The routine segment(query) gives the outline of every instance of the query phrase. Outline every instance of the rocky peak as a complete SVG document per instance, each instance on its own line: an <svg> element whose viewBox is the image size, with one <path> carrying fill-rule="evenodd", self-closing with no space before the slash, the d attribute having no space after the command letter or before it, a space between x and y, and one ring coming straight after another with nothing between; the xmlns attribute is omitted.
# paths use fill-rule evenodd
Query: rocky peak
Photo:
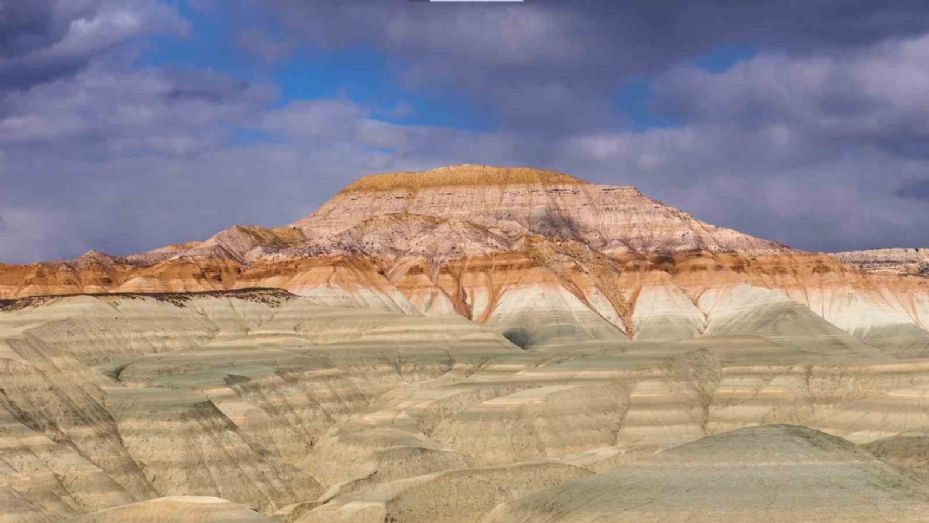
<svg viewBox="0 0 929 523"><path fill-rule="evenodd" d="M90 249L79 257L78 259L85 259L90 260L104 258L112 258L107 254L102 252L95 249Z"/></svg>
<svg viewBox="0 0 929 523"><path fill-rule="evenodd" d="M108 268L113 267L117 260L117 259L105 253L92 249L91 249L72 262L80 268L95 267Z"/></svg>

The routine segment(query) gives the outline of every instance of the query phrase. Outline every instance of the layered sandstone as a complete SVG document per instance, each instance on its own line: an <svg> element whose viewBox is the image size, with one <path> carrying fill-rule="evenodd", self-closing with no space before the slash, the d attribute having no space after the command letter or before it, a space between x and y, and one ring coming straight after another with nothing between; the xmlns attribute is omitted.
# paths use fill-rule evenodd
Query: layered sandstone
<svg viewBox="0 0 929 523"><path fill-rule="evenodd" d="M395 173L362 178L296 224L278 228L235 226L208 239L118 258L92 251L74 260L0 268L0 521L147 521L163 516L260 521L271 515L285 521L412 521L545 520L555 508L561 519L626 511L631 519L671 520L683 514L680 498L694 502L687 517L736 521L774 504L795 520L919 517L926 505L921 487L857 450L857 444L918 477L926 477L925 436L929 423L929 280L897 271L874 271L846 256L807 253L705 223L626 187L597 186L560 173L530 169L457 166L421 173ZM843 438L784 427L725 435L754 425L798 424ZM640 478L651 504L623 486L626 477ZM784 471L802 471L799 484L789 484ZM847 508L831 503L851 494Z"/></svg>
<svg viewBox="0 0 929 523"><path fill-rule="evenodd" d="M902 443L928 428L929 367L925 361L898 361L842 332L783 295L746 286L697 300L707 311L705 334L680 342L577 343L526 351L492 331L456 315L427 317L377 309L330 307L278 290L190 294L80 296L24 299L6 303L0 314L0 416L0 519L15 521L66 521L83 515L89 521L141 521L189 510L208 521L216 517L262 518L244 506L291 521L384 521L477 521L504 503L698 439L749 426L771 423L801 424L869 446L893 464L925 467ZM212 497L216 506L187 508L187 496ZM807 460L801 449L787 445L783 460ZM912 495L892 487L887 499L913 500ZM828 460L809 469L829 471Z"/></svg>
<svg viewBox="0 0 929 523"><path fill-rule="evenodd" d="M929 274L929 250L917 248L885 248L834 253L831 255L844 263L857 266L867 272L895 274L907 274L924 276Z"/></svg>
<svg viewBox="0 0 929 523"><path fill-rule="evenodd" d="M684 339L707 332L710 316L720 309L718 297L727 297L730 308L751 307L755 302L773 314L772 301L791 299L846 333L898 357L929 355L929 281L909 276L921 262L919 250L887 250L831 255L805 253L728 229L712 226L645 196L633 188L595 185L564 174L543 170L462 165L420 173L393 173L369 176L351 184L315 212L289 226L273 229L237 225L204 241L175 245L138 255L113 257L94 251L71 261L0 267L0 296L9 298L50 294L198 292L270 287L284 289L323 305L374 308L415 315L458 315L489 326L524 348L626 339L649 340ZM759 292L738 290L742 286L774 292L758 302Z"/></svg>
<svg viewBox="0 0 929 523"><path fill-rule="evenodd" d="M497 508L487 521L495 522L694 521L772 521L779 522L800 521L821 522L844 521L921 521L929 507L929 496L921 486L908 477L845 441L807 428L784 425L769 425L721 434L675 448L639 462L623 465L603 474L576 480L541 491Z"/></svg>

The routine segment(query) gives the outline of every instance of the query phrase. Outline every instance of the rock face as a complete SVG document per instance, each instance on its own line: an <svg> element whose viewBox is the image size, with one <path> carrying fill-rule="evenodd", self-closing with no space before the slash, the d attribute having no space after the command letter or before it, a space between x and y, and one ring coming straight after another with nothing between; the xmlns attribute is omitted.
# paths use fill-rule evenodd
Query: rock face
<svg viewBox="0 0 929 523"><path fill-rule="evenodd" d="M907 518L926 509L920 489L854 448L860 443L888 462L925 476L925 436L929 423L929 279L893 271L872 271L853 256L807 253L705 223L628 188L593 185L564 174L530 169L456 166L423 173L396 173L362 178L304 219L282 228L232 227L210 238L119 258L92 251L75 260L0 267L0 521L141 521L188 512L206 521L226 518L257 521L271 515L286 521L463 521L555 518L533 496L542 489L559 502L559 516L579 519L618 507L631 509L632 520L683 518L676 494L691 467L702 470L701 496L719 505L696 504L687 517L738 520L767 501L771 484L794 520ZM617 466L630 467L648 455L645 468L624 468L655 487L655 509L633 509L640 500L632 494L614 495L617 475L598 474ZM751 485L744 505L733 505L706 485L732 471ZM817 512L807 493L831 500L838 490L858 493L847 509ZM784 486L784 469L830 479L822 485ZM785 423L803 425L838 437L781 428L724 435L747 427ZM609 500L573 494L588 481ZM747 441L768 445L756 456ZM719 457L732 447L731 466Z"/></svg>
<svg viewBox="0 0 929 523"><path fill-rule="evenodd" d="M911 248L887 248L842 252L831 254L837 259L845 263L859 267L866 272L924 276L929 275L929 249Z"/></svg>
<svg viewBox="0 0 929 523"><path fill-rule="evenodd" d="M768 292L766 301L790 299L844 332L899 357L929 354L929 281L896 274L917 272L922 260L919 250L895 250L827 255L800 252L775 243L705 223L627 187L595 185L564 174L534 169L461 165L420 173L391 173L365 177L345 188L317 211L291 225L275 229L236 225L204 241L170 246L139 255L112 257L93 251L72 261L0 267L0 297L13 298L53 294L202 292L254 288L281 288L324 305L374 308L416 315L458 315L488 326L525 348L617 339L675 340L703 333L723 305L740 310L739 296L761 296L756 292L736 291L741 285Z"/></svg>
<svg viewBox="0 0 929 523"><path fill-rule="evenodd" d="M466 165L438 169L424 173L394 173L370 176L350 185L314 213L294 225L305 232L339 234L384 215L403 221L413 217L427 216L458 229L465 223L485 231L481 250L450 247L429 252L429 240L403 250L421 255L432 254L444 256L487 254L502 246L492 242L495 237L508 240L511 245L529 235L579 241L598 251L610 254L633 252L641 254L683 252L697 250L720 251L739 251L756 254L787 251L783 246L699 221L683 212L646 197L633 187L594 185L564 174L523 168L499 168ZM382 255L387 245L362 243L368 253Z"/></svg>

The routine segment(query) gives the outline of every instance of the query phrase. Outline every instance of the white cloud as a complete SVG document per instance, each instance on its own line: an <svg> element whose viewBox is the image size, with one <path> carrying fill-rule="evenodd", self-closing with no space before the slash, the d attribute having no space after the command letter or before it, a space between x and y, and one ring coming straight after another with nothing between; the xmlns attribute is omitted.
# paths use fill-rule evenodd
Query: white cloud
<svg viewBox="0 0 929 523"><path fill-rule="evenodd" d="M0 73L3 77L0 86L26 87L71 73L119 46L144 36L161 33L187 34L190 25L167 3L156 0L38 0L34 2L18 2L0 3L0 34L0 60Z"/></svg>

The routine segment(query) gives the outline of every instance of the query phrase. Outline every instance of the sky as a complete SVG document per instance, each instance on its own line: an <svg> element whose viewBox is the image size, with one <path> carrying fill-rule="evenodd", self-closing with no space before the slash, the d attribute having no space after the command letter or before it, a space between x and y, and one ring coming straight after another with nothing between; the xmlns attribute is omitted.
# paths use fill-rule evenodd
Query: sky
<svg viewBox="0 0 929 523"><path fill-rule="evenodd" d="M119 255L209 236L233 224L284 225L305 216L354 178L374 172L426 169L451 164L527 165L563 171L593 182L636 186L645 193L706 221L808 250L831 251L892 246L929 246L929 60L929 1L775 0L770 1L528 0L523 3L439 3L387 0L0 0L0 263L71 258L92 249Z"/></svg>

